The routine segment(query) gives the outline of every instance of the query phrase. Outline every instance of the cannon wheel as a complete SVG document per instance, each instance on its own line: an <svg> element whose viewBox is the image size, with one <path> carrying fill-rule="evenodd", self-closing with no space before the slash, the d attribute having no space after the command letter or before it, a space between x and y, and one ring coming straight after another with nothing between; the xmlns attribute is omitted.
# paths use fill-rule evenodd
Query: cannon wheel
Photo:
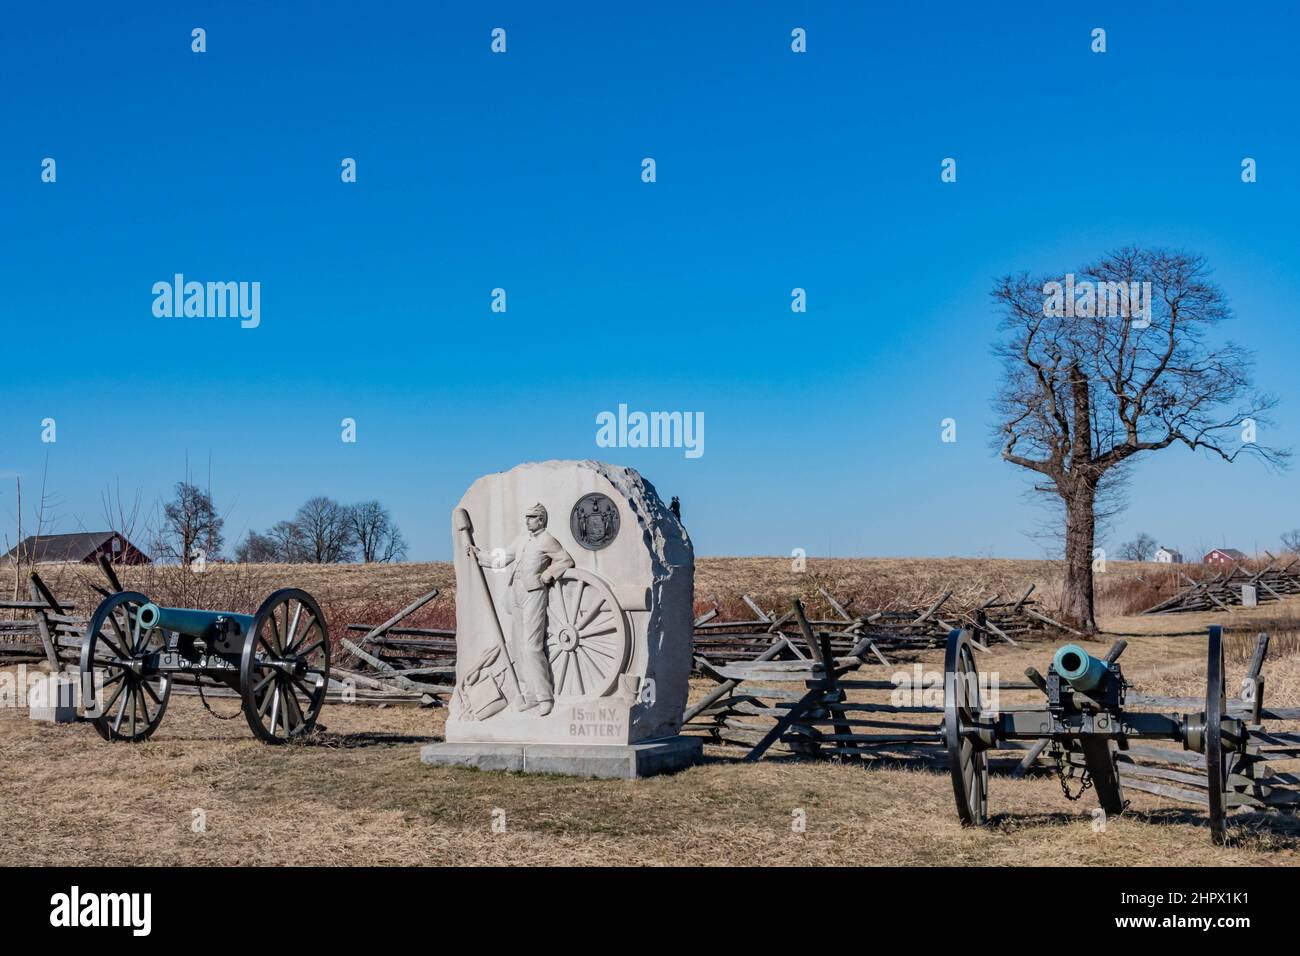
<svg viewBox="0 0 1300 956"><path fill-rule="evenodd" d="M968 632L955 629L949 633L945 656L945 700L944 725L950 770L959 817L964 825L982 825L987 822L988 766L987 755L973 735L964 731L964 727L976 723L981 710L977 670Z"/></svg>
<svg viewBox="0 0 1300 956"><path fill-rule="evenodd" d="M244 641L240 667L240 688L245 716L254 734L265 743L280 744L308 735L316 723L327 692L330 668L330 652L327 625L319 606L307 592L292 587L275 592L263 602Z"/></svg>
<svg viewBox="0 0 1300 956"><path fill-rule="evenodd" d="M550 590L547 623L546 649L551 668L554 691L557 697L599 697L610 693L617 685L619 676L625 672L630 648L629 632L625 614L608 584L601 577L582 569L569 569Z"/></svg>
<svg viewBox="0 0 1300 956"><path fill-rule="evenodd" d="M1205 757L1207 780L1209 822L1213 843L1224 844L1227 838L1224 793L1229 764L1223 747L1222 722L1225 715L1226 688L1221 626L1210 626L1208 641L1205 742Z"/></svg>
<svg viewBox="0 0 1300 956"><path fill-rule="evenodd" d="M145 629L140 626L137 612L149 599L137 592L121 592L107 598L98 606L83 635L80 662L82 700L88 715L93 711L99 715L90 718L96 730L105 740L144 741L155 732L166 710L172 686L171 677L165 673L144 674L142 666L149 657L165 646L165 632L161 629ZM96 670L107 671L100 692L105 696L101 702L95 699L94 674Z"/></svg>

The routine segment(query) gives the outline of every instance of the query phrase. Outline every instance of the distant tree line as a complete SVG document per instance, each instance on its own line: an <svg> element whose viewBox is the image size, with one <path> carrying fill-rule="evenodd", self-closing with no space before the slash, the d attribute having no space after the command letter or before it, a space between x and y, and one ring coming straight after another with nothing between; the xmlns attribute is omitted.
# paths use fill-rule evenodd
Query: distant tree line
<svg viewBox="0 0 1300 956"><path fill-rule="evenodd" d="M401 560L406 556L407 546L389 511L377 499L346 506L326 496L316 496L303 504L292 519L279 521L264 532L250 530L234 549L235 560L242 563L296 563L391 562Z"/></svg>
<svg viewBox="0 0 1300 956"><path fill-rule="evenodd" d="M1145 562L1153 559L1158 545L1156 539L1146 533L1139 533L1136 538L1121 545L1119 553L1119 557L1124 560ZM1283 551L1300 555L1300 529L1294 529L1282 534L1280 538Z"/></svg>
<svg viewBox="0 0 1300 956"><path fill-rule="evenodd" d="M388 510L376 499L346 506L326 496L316 496L302 505L291 520L282 520L263 532L252 530L234 546L233 558L240 563L298 563L391 562L405 559L408 547ZM207 561L217 561L224 543L224 520L215 507L209 493L190 482L178 482L172 500L163 507L161 527L154 543L156 556L190 563L201 553Z"/></svg>

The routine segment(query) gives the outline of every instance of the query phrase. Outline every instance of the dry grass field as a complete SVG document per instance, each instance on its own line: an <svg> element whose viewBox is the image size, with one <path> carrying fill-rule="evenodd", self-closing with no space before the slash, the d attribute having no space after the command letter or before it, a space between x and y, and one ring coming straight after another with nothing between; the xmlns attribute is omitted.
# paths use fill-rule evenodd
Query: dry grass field
<svg viewBox="0 0 1300 956"><path fill-rule="evenodd" d="M303 864L610 864L614 865L871 864L1292 865L1300 848L1300 827L1274 816L1238 818L1236 846L1213 847L1201 813L1165 799L1132 792L1130 812L1092 832L1093 795L1071 804L1050 775L1017 781L995 775L990 797L993 825L970 831L957 824L948 775L939 767L833 764L778 758L742 766L738 748L707 748L705 763L676 775L633 782L490 773L420 765L419 745L440 739L444 712L438 709L329 705L315 740L274 749L255 742L242 718L218 722L192 697L175 696L158 734L144 745L109 745L88 725L55 726L31 722L20 708L0 708L0 864ZM793 575L782 559L701 559L696 590L703 604L731 602L746 591L772 607L823 583L835 593L868 597L892 586L905 598L950 587L1018 592L1032 580L1049 592L1058 570L1047 562L975 561L809 561L808 576ZM209 579L184 585L253 604L273 587L293 583L320 594L334 619L373 620L434 585L446 588L431 616L447 618L452 584L446 564L387 567L213 569ZM1203 629L1208 616L1132 617L1109 613L1107 631L1131 635L1125 674L1144 691L1165 695L1203 694L1204 640L1160 633ZM1300 661L1294 629L1300 601L1233 613L1225 624L1283 629L1267 670L1270 703L1300 705ZM980 665L1015 679L1028 664L1045 669L1053 643L996 648ZM171 600L180 586L164 569L135 569L124 583ZM1230 679L1244 667L1249 635L1243 632L1229 642ZM75 591L81 569L64 569L55 586L61 595ZM941 651L926 651L902 663L942 669ZM212 701L220 713L236 713L234 700ZM791 828L796 810L807 815L804 833ZM495 811L504 813L504 833L492 828ZM696 681L692 692L702 695L712 684Z"/></svg>
<svg viewBox="0 0 1300 956"><path fill-rule="evenodd" d="M1035 585L1034 597L1050 608L1058 603L1062 570L1061 562L980 558L900 558L808 559L804 570L795 570L789 558L718 558L698 558L695 582L697 610L720 604L725 611L749 616L739 598L748 593L766 607L786 606L798 596L813 610L827 610L817 588L822 585L841 599L854 598L858 608L903 604L926 604L951 588L955 600L983 599L996 592L1016 599L1028 585ZM409 622L421 626L447 626L454 622L455 579L450 562L383 565L213 565L200 575L161 565L122 568L119 573L125 587L142 591L155 600L175 606L214 607L250 613L275 588L290 586L305 588L319 600L331 622L381 620L427 590L439 588L441 597ZM1098 611L1102 616L1131 612L1135 586L1142 601L1151 593L1171 594L1174 580L1166 566L1111 561L1106 574L1098 575ZM41 574L61 599L75 601L83 611L99 601L90 584L103 584L98 569L84 564L40 567ZM0 567L0 589L9 590L13 587Z"/></svg>

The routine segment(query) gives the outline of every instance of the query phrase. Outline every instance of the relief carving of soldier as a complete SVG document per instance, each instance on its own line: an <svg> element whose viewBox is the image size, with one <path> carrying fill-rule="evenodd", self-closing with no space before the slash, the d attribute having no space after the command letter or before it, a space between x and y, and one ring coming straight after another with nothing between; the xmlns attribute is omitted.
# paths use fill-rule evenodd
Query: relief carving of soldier
<svg viewBox="0 0 1300 956"><path fill-rule="evenodd" d="M550 665L546 650L547 612L550 586L575 564L574 559L547 529L548 511L539 502L524 513L525 530L503 551L485 555L473 544L467 545L466 552L484 568L511 568L508 584L508 611L512 622L510 655L523 692L522 710L536 707L539 715L544 716L552 712L554 697Z"/></svg>

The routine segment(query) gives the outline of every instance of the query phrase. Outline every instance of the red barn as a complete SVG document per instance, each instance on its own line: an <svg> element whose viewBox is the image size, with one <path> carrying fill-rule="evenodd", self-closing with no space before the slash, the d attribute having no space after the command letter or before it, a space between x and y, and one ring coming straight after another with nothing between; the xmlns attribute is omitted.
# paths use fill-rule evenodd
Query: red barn
<svg viewBox="0 0 1300 956"><path fill-rule="evenodd" d="M138 565L151 563L151 559L118 532L104 531L40 536L30 536L4 556L4 560L15 561L20 555L26 563L95 563L101 554L107 555L114 564Z"/></svg>
<svg viewBox="0 0 1300 956"><path fill-rule="evenodd" d="M1240 563L1246 560L1246 555L1240 550L1233 548L1216 548L1206 554L1203 558L1203 564L1229 566L1235 563Z"/></svg>

